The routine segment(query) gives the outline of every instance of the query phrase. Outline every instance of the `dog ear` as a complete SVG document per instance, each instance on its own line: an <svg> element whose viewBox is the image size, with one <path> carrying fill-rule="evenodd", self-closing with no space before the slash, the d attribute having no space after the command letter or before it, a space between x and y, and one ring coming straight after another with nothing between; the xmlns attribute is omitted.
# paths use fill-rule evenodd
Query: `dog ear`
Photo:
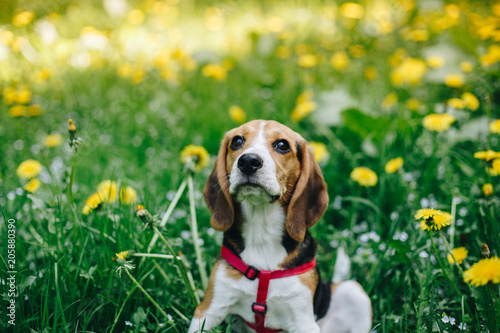
<svg viewBox="0 0 500 333"><path fill-rule="evenodd" d="M321 217L327 208L329 199L327 190L327 186L321 173L320 167L316 161L313 149L307 146L305 140L299 146L297 144L299 160L302 153L301 172L287 210L286 228L291 237L297 241L302 242L305 236L306 229L315 224Z"/></svg>
<svg viewBox="0 0 500 333"><path fill-rule="evenodd" d="M229 187L226 163L226 159L228 143L228 136L226 135L222 141L215 163L214 168L209 177L203 191L205 201L212 215L211 220L211 226L216 230L221 231L225 231L230 228L234 220L234 210L233 201L229 192Z"/></svg>

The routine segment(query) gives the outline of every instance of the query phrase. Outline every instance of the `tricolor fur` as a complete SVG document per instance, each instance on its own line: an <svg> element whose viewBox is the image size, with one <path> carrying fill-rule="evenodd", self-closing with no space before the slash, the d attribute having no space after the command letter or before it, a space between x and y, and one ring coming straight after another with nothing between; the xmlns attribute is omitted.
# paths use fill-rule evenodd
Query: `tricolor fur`
<svg viewBox="0 0 500 333"><path fill-rule="evenodd" d="M212 214L211 223L215 230L224 231L224 245L241 257L246 264L265 270L287 269L299 266L314 259L316 244L307 230L321 218L328 204L327 188L314 157L314 153L301 136L285 126L273 121L256 120L245 124L225 134L214 168L204 189L205 200ZM267 303L266 327L292 332L349 332L358 333L369 332L371 325L371 307L370 300L359 284L351 281L333 284L322 283L316 269L302 274L270 281ZM249 322L255 321L250 305L255 302L258 280L249 280L219 256L212 270L205 297L196 310L188 332L207 330L218 327L228 314L235 314ZM236 324L235 331L254 332L241 322Z"/></svg>

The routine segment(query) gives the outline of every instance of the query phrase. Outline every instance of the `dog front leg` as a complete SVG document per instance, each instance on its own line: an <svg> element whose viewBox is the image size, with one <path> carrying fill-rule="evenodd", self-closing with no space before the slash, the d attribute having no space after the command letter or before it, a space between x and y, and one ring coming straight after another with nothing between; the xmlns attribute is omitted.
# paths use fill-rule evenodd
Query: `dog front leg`
<svg viewBox="0 0 500 333"><path fill-rule="evenodd" d="M225 269L220 263L220 261L217 261L212 270L206 292L202 301L195 310L194 315L189 328L188 333L201 332L200 330L207 331L220 325L225 318L229 313L232 302L223 291L220 286L217 289L217 272L221 269Z"/></svg>
<svg viewBox="0 0 500 333"><path fill-rule="evenodd" d="M220 325L227 315L229 313L223 308L216 308L207 310L206 312L199 317L197 317L197 312L199 307L195 310L195 315L191 322L188 332L189 333L202 332L202 328L204 332L210 330ZM203 304L201 302L200 306Z"/></svg>

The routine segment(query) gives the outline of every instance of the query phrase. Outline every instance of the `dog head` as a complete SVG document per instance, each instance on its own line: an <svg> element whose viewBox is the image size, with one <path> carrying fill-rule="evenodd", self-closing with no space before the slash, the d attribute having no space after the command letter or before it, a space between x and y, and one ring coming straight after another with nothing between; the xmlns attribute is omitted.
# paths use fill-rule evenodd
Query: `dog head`
<svg viewBox="0 0 500 333"><path fill-rule="evenodd" d="M279 202L286 212L286 229L290 236L300 242L304 239L306 229L313 225L321 218L328 204L328 197L326 185L314 156L313 148L307 146L306 140L286 126L274 121L255 120L242 125L226 133L223 140L212 172L204 189L205 200L212 214L211 224L214 229L221 231L225 231L230 228L235 219L234 204L245 201L252 205Z"/></svg>

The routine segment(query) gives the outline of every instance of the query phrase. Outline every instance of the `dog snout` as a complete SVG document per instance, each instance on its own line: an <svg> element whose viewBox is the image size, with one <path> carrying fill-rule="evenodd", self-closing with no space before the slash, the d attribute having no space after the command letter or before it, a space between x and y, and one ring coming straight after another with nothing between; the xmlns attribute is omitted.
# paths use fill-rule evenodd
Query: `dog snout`
<svg viewBox="0 0 500 333"><path fill-rule="evenodd" d="M238 161L238 167L241 172L246 175L251 175L254 173L263 166L263 161L261 157L259 155L255 154L245 154L241 156L240 157Z"/></svg>

